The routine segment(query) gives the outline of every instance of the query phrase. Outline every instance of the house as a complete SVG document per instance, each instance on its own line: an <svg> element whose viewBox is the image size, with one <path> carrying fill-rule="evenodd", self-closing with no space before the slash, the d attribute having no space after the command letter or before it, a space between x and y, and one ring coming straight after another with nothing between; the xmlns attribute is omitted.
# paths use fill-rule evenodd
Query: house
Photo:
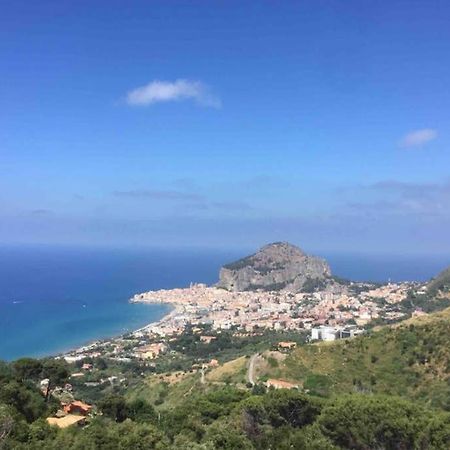
<svg viewBox="0 0 450 450"><path fill-rule="evenodd" d="M89 363L84 363L81 368L86 371L91 371L93 367L93 365Z"/></svg>
<svg viewBox="0 0 450 450"><path fill-rule="evenodd" d="M425 313L421 308L417 308L413 311L412 316L413 317L419 317L427 315L426 311Z"/></svg>
<svg viewBox="0 0 450 450"><path fill-rule="evenodd" d="M339 333L337 329L333 327L325 326L319 326L321 327L312 328L311 331L311 340L315 340L332 341L338 338L339 337Z"/></svg>
<svg viewBox="0 0 450 450"><path fill-rule="evenodd" d="M291 383L283 380L273 379L268 379L266 383L266 387L268 388L272 387L275 389L298 389L299 385Z"/></svg>
<svg viewBox="0 0 450 450"><path fill-rule="evenodd" d="M340 331L340 338L351 338L359 335L363 333L365 331L361 329L354 325L350 325L345 327Z"/></svg>
<svg viewBox="0 0 450 450"><path fill-rule="evenodd" d="M92 406L80 401L73 401L73 402L66 404L63 405L64 412L67 414L71 414L75 413L80 415L85 416L90 413L91 409L92 411Z"/></svg>
<svg viewBox="0 0 450 450"><path fill-rule="evenodd" d="M343 328L327 326L322 326L311 329L311 340L333 341L337 339L349 338L354 337L363 333L363 330L354 325L349 325Z"/></svg>
<svg viewBox="0 0 450 450"><path fill-rule="evenodd" d="M220 366L219 365L219 363L217 359L211 359L211 360L208 365L208 366L212 368Z"/></svg>
<svg viewBox="0 0 450 450"><path fill-rule="evenodd" d="M46 396L48 392L49 386L49 380L50 379L46 378L40 381L40 389L42 393L42 394Z"/></svg>
<svg viewBox="0 0 450 450"><path fill-rule="evenodd" d="M81 426L85 425L86 419L86 417L77 415L69 414L68 415L61 417L50 417L46 419L46 420L49 425L53 425L58 427L61 428L66 428L72 425L78 424L77 425Z"/></svg>
<svg viewBox="0 0 450 450"><path fill-rule="evenodd" d="M153 359L157 358L160 354L165 353L167 350L167 345L164 343L155 343L145 346L141 347L137 349L138 356L142 359Z"/></svg>
<svg viewBox="0 0 450 450"><path fill-rule="evenodd" d="M218 339L217 338L216 336L209 336L204 335L200 336L200 341L204 343L209 344L214 340Z"/></svg>
<svg viewBox="0 0 450 450"><path fill-rule="evenodd" d="M295 349L298 343L289 341L290 342L287 342L283 341L278 343L278 346L280 349L287 350Z"/></svg>

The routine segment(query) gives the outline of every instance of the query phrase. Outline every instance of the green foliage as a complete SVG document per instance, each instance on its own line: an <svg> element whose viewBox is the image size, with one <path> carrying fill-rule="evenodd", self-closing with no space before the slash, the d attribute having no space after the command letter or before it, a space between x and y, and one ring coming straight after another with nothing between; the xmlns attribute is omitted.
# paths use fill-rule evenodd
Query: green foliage
<svg viewBox="0 0 450 450"><path fill-rule="evenodd" d="M436 295L440 292L446 292L450 291L450 266L440 273L433 279L428 283L427 288L428 292L432 295Z"/></svg>
<svg viewBox="0 0 450 450"><path fill-rule="evenodd" d="M275 368L279 365L277 360L276 359L272 357L268 357L267 360L268 363L271 368Z"/></svg>
<svg viewBox="0 0 450 450"><path fill-rule="evenodd" d="M42 367L41 378L49 378L51 387L52 386L64 384L67 381L70 374L68 364L64 360L60 359L57 360L52 358L48 358L42 362Z"/></svg>
<svg viewBox="0 0 450 450"><path fill-rule="evenodd" d="M397 398L378 396L359 396L355 395L339 398L330 405L324 408L318 422L323 434L340 447L352 449L362 449L382 448L387 450L406 449L440 449L449 448L450 442L450 419L448 415L437 415L414 404ZM440 430L439 434L434 432Z"/></svg>
<svg viewBox="0 0 450 450"><path fill-rule="evenodd" d="M277 377L295 380L313 395L328 396L334 394L360 392L396 395L415 400L437 407L450 410L450 385L449 381L450 367L450 310L446 310L426 317L420 321L382 329L357 338L341 340L328 344L320 344L301 346L287 356L282 367L278 368Z"/></svg>
<svg viewBox="0 0 450 450"><path fill-rule="evenodd" d="M36 359L30 358L21 358L12 363L12 367L15 375L19 380L39 380L43 369L42 361Z"/></svg>
<svg viewBox="0 0 450 450"><path fill-rule="evenodd" d="M98 406L101 412L107 417L117 422L122 422L129 417L129 409L125 399L123 396L115 394L109 394L102 399L99 403Z"/></svg>
<svg viewBox="0 0 450 450"><path fill-rule="evenodd" d="M326 279L318 278L307 278L304 283L302 287L301 291L307 293L312 293L321 290L325 288L327 284L327 280Z"/></svg>
<svg viewBox="0 0 450 450"><path fill-rule="evenodd" d="M135 449L176 450L254 449L363 450L438 450L450 448L450 414L443 409L450 408L450 311L427 317L419 321L371 333L366 336L325 345L300 346L276 366L268 359L268 370L298 381L305 391L267 389L261 384L252 387L239 384L239 388L210 382L201 384L198 375L189 375L177 382L152 384L139 373L146 370L144 366L130 368L128 383L133 385L132 396L126 387L107 384L98 391L96 405L100 415L89 419L89 425L83 429L72 427L62 430L47 425L45 418L50 415L51 399L47 403L38 388L40 379L46 376L56 385L64 382L68 375L68 367L63 361L46 359L41 361L23 359L11 364L0 363L0 449L5 450L60 450L128 450ZM93 380L120 373L129 367L109 360L105 372L97 368L94 359L94 370L81 378ZM210 344L199 343L196 335L189 333L176 344L193 352ZM73 379L75 398L85 389L83 382ZM225 332L220 345L233 347L233 337ZM263 335L259 339L267 346L269 336ZM159 399L162 405L155 406Z"/></svg>
<svg viewBox="0 0 450 450"><path fill-rule="evenodd" d="M311 374L307 376L304 385L304 389L311 393L311 394L324 397L330 395L332 382L328 376L319 374Z"/></svg>
<svg viewBox="0 0 450 450"><path fill-rule="evenodd" d="M253 264L254 258L255 255L251 255L246 257L245 257L238 260L234 262L224 265L223 268L235 271L239 270L248 266L250 266Z"/></svg>
<svg viewBox="0 0 450 450"><path fill-rule="evenodd" d="M262 425L269 425L273 427L290 426L295 428L304 426L313 423L316 417L320 414L321 404L318 400L300 393L294 390L283 390L269 391L265 396L254 396L243 402L242 408L245 419L246 429L249 435L253 435L258 434L258 431Z"/></svg>
<svg viewBox="0 0 450 450"><path fill-rule="evenodd" d="M0 384L0 402L10 406L26 420L31 422L43 416L47 411L47 406L41 394L33 387L11 379L10 381Z"/></svg>

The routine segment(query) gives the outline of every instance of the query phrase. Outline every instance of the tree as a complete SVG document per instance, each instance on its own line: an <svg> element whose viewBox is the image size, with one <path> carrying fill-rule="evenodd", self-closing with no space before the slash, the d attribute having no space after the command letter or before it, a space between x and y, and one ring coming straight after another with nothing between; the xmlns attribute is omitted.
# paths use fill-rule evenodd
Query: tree
<svg viewBox="0 0 450 450"><path fill-rule="evenodd" d="M13 428L14 424L14 420L12 416L12 411L5 405L0 405L0 448L2 448L2 444L6 439L11 432Z"/></svg>
<svg viewBox="0 0 450 450"><path fill-rule="evenodd" d="M129 410L125 400L123 396L116 394L110 394L105 396L103 400L99 402L98 406L102 413L106 416L112 419L117 422L122 422L129 417Z"/></svg>
<svg viewBox="0 0 450 450"><path fill-rule="evenodd" d="M95 367L100 370L104 370L107 369L107 364L105 360L106 359L101 358L97 358L95 361Z"/></svg>
<svg viewBox="0 0 450 450"><path fill-rule="evenodd" d="M155 410L153 406L143 399L137 399L127 404L127 409L128 409L127 413L131 419L137 422L152 422L156 421L157 415Z"/></svg>
<svg viewBox="0 0 450 450"><path fill-rule="evenodd" d="M376 396L353 395L340 397L324 409L317 422L323 434L329 438L337 445L344 448L355 449L382 448L388 450L423 448L428 450L450 448L450 416L438 414L408 401L392 397Z"/></svg>
<svg viewBox="0 0 450 450"><path fill-rule="evenodd" d="M17 379L21 381L30 380L36 381L40 378L42 371L42 362L38 360L31 358L21 358L12 363L13 370L15 375Z"/></svg>
<svg viewBox="0 0 450 450"><path fill-rule="evenodd" d="M0 390L0 402L11 406L25 418L28 422L32 422L38 418L43 416L47 409L45 402L41 395L38 391L16 381L12 380L2 386Z"/></svg>
<svg viewBox="0 0 450 450"><path fill-rule="evenodd" d="M43 361L42 365L42 369L41 376L49 380L48 388L46 394L47 402L52 388L59 385L63 384L67 381L70 374L66 361L53 359L48 359Z"/></svg>

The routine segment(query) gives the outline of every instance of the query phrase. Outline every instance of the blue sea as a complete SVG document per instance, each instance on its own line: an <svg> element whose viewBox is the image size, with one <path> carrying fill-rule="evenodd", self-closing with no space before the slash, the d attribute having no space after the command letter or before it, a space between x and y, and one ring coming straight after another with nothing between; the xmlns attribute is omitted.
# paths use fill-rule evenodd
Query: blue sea
<svg viewBox="0 0 450 450"><path fill-rule="evenodd" d="M96 339L119 335L160 319L171 310L168 305L129 304L128 299L136 293L148 290L189 286L190 282L214 283L217 279L220 266L243 255L247 251L165 250L115 250L35 246L19 246L15 247L0 247L0 359L10 360L25 356L39 356L52 355L80 346ZM392 281L405 280L427 280L449 264L450 260L443 256L423 257L404 257L336 254L322 254L329 262L335 275L356 280Z"/></svg>

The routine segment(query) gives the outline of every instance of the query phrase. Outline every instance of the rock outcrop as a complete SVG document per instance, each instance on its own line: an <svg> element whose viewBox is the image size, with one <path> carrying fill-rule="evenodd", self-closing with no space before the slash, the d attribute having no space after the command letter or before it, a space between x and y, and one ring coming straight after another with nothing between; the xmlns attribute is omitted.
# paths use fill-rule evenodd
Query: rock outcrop
<svg viewBox="0 0 450 450"><path fill-rule="evenodd" d="M320 258L305 254L300 248L284 242L279 242L264 246L257 253L226 265L221 268L217 286L231 291L241 291L262 289L267 290L288 290L294 292L298 292L305 288L318 283L325 283L331 276L330 268L326 261Z"/></svg>

